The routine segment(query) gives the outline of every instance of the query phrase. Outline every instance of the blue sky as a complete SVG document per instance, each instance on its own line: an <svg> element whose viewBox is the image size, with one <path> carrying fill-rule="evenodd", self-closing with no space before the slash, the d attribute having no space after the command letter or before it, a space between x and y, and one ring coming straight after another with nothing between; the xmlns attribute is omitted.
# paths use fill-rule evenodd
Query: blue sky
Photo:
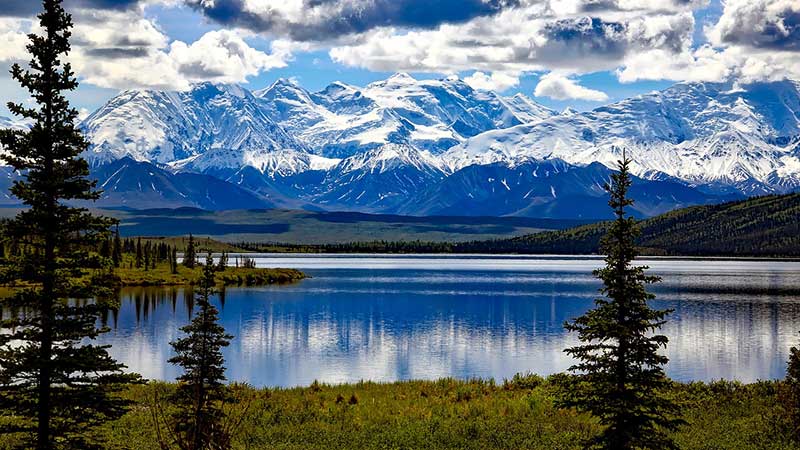
<svg viewBox="0 0 800 450"><path fill-rule="evenodd" d="M72 98L75 105L87 111L94 110L123 88L186 89L191 83L204 80L239 83L253 89L265 87L279 77L291 78L313 92L336 80L361 86L403 70L418 78L436 78L456 74L476 88L495 90L509 95L521 92L550 107L585 109L670 86L679 81L719 81L752 82L796 77L800 69L800 3L795 0L728 0L724 5L716 0L162 0L64 0L76 23L73 56L83 86ZM0 49L0 98L22 102L26 96L6 75L11 63L24 61L24 35L33 25L33 0L5 0L0 5L0 34L9 44Z"/></svg>

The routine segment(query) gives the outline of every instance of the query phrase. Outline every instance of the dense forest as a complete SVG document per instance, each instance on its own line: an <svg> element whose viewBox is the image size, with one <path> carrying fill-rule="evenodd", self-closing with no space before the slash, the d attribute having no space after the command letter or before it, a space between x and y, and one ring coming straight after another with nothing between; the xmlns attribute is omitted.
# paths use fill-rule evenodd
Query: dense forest
<svg viewBox="0 0 800 450"><path fill-rule="evenodd" d="M640 222L641 234L637 240L641 253L647 255L725 256L760 256L791 257L800 256L800 224L797 219L800 208L800 194L790 194L758 197L740 201L681 209ZM600 222L563 230L543 232L507 239L461 242L457 243L414 241L377 241L340 244L310 245L239 243L236 247L253 251L337 253L423 253L554 254L599 254L600 239L607 231L609 222Z"/></svg>

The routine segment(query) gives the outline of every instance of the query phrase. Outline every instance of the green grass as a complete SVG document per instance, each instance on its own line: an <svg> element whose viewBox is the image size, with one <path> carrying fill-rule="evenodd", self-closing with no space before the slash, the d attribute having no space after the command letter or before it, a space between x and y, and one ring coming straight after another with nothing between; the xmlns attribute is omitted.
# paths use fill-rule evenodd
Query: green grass
<svg viewBox="0 0 800 450"><path fill-rule="evenodd" d="M384 384L368 382L332 386L320 384L295 389L256 389L244 386L238 387L238 396L246 401L228 411L236 417L242 416L243 405L249 405L242 425L234 439L234 449L290 449L294 450L371 449L581 449L580 441L601 430L596 421L588 415L554 407L555 389L554 384L537 376L519 377L502 384L479 380L463 381L448 379L433 381L412 381ZM681 449L714 450L798 449L790 440L779 413L776 391L780 382L764 382L746 385L728 382L677 384L671 393L684 405L684 418L689 423L674 435ZM106 426L102 431L108 440L110 449L159 450L151 421L154 394L162 398L174 388L174 384L153 383L130 389L125 395L138 403L124 418Z"/></svg>
<svg viewBox="0 0 800 450"><path fill-rule="evenodd" d="M140 268L130 268L130 259L127 255L120 267L114 271L121 286L166 286L193 285L202 276L202 266L199 265L192 269L179 264L177 274L172 273L168 263L160 263L154 268L147 270ZM293 282L306 278L305 274L295 269L277 268L246 268L230 266L217 273L217 282L222 285L256 286L269 284Z"/></svg>

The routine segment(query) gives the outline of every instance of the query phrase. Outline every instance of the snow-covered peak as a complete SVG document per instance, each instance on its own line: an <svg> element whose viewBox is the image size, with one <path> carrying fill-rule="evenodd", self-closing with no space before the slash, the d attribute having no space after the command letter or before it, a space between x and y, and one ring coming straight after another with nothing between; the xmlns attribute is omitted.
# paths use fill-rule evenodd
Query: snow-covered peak
<svg viewBox="0 0 800 450"><path fill-rule="evenodd" d="M330 84L323 90L316 94L334 100L352 96L360 92L360 88L338 81L337 81Z"/></svg>
<svg viewBox="0 0 800 450"><path fill-rule="evenodd" d="M279 78L268 87L263 89L253 91L253 95L258 98L265 99L284 98L282 99L290 98L307 101L305 100L310 96L308 92L294 81L286 78Z"/></svg>
<svg viewBox="0 0 800 450"><path fill-rule="evenodd" d="M241 151L255 149L262 151L290 150L307 151L306 147L297 141L265 114L256 98L247 90L237 85L213 83L198 83L186 92L142 90L124 91L91 115L81 124L92 146L85 156L94 166L128 156L137 161L167 164L198 156L211 150Z"/></svg>
<svg viewBox="0 0 800 450"><path fill-rule="evenodd" d="M29 121L25 120L17 120L3 116L0 116L0 129L24 130L30 127Z"/></svg>
<svg viewBox="0 0 800 450"><path fill-rule="evenodd" d="M771 178L799 164L797 146L800 139L800 90L797 83L788 81L773 83L757 83L733 89L731 84L717 83L681 83L663 91L638 96L582 113L561 114L539 122L483 133L448 151L443 157L449 167L454 170L471 165L531 158L542 159L558 157L570 163L583 165L598 162L613 167L623 148L633 157L633 173L647 178L654 174L664 174L695 184L713 183L736 186L768 185Z"/></svg>
<svg viewBox="0 0 800 450"><path fill-rule="evenodd" d="M377 85L389 86L390 85L409 85L417 83L417 80L409 74L405 72L397 72L385 80L374 83L372 84Z"/></svg>
<svg viewBox="0 0 800 450"><path fill-rule="evenodd" d="M253 95L247 90L236 84L232 84L211 82L202 82L192 85L190 91L194 97L200 101L207 100L214 97L222 95L231 96L242 99L249 97Z"/></svg>
<svg viewBox="0 0 800 450"><path fill-rule="evenodd" d="M362 88L339 82L332 83L322 91L309 94L299 86L285 82L277 82L267 90L256 92L267 114L308 145L313 153L333 157L347 157L386 144L406 144L435 153L440 153L469 137L488 130L539 120L555 113L526 98L504 99L494 93L477 91L455 76L440 80L417 80L407 74L400 73Z"/></svg>
<svg viewBox="0 0 800 450"><path fill-rule="evenodd" d="M342 173L347 173L357 171L372 173L382 173L404 167L411 167L421 171L427 172L431 171L444 173L445 169L440 160L427 151L417 149L412 146L401 144L386 144L368 151L362 154L355 155L342 161L335 169Z"/></svg>

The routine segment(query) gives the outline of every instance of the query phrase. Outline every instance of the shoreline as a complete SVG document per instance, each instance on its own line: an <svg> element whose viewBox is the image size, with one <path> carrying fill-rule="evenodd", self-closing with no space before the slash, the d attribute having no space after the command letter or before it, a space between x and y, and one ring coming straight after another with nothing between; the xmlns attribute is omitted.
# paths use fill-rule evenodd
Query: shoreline
<svg viewBox="0 0 800 450"><path fill-rule="evenodd" d="M244 268L227 266L224 271L219 271L216 276L218 285L227 287L234 286L261 286L297 282L311 277L299 270L284 268ZM142 269L116 269L115 274L117 287L158 287L193 286L200 277L201 271L199 267L192 269L180 266L176 275L166 270L155 269L146 271Z"/></svg>

